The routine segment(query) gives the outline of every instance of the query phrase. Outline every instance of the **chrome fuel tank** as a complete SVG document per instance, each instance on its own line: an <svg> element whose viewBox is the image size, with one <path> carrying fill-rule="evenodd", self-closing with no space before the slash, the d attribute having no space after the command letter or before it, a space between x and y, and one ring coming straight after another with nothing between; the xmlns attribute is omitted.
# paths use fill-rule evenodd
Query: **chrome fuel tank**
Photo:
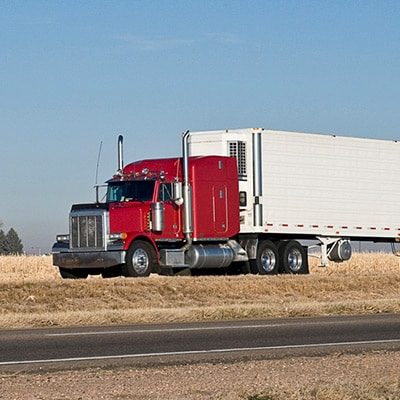
<svg viewBox="0 0 400 400"><path fill-rule="evenodd" d="M185 261L188 266L193 269L204 268L221 268L229 266L232 262L234 258L235 254L232 248L227 245L194 245L186 252L185 257Z"/></svg>

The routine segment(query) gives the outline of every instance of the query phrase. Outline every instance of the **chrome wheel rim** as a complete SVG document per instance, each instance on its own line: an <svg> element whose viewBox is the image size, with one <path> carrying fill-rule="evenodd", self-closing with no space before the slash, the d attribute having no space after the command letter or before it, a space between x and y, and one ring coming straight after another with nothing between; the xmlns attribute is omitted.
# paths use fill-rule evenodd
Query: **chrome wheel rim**
<svg viewBox="0 0 400 400"><path fill-rule="evenodd" d="M293 249L289 252L288 257L288 265L290 270L294 272L298 272L301 268L303 263L302 255L300 251L297 249Z"/></svg>
<svg viewBox="0 0 400 400"><path fill-rule="evenodd" d="M147 252L140 248L139 248L134 251L134 252L132 256L132 266L136 273L141 274L145 273L148 268L149 264L149 258Z"/></svg>
<svg viewBox="0 0 400 400"><path fill-rule="evenodd" d="M260 262L261 260L261 265L264 271L267 272L272 272L274 269L276 265L276 257L275 252L268 248L262 252Z"/></svg>

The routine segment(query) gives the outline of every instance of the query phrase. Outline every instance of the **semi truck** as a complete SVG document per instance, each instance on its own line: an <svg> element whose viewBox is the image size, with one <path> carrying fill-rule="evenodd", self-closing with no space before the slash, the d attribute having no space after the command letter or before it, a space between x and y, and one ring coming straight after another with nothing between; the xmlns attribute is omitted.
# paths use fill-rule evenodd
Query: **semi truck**
<svg viewBox="0 0 400 400"><path fill-rule="evenodd" d="M352 254L351 240L390 243L396 255L395 244L400 241L400 143L396 141L250 128L199 132L186 131L182 135L182 157L142 160L123 165L123 136L118 137L118 170L108 182L105 201L73 205L69 215L69 234L58 235L52 250L54 263L63 278L86 278L90 273L104 276L148 277L150 273L169 274L185 273L194 274L206 271L234 272L272 275L282 273L309 274L308 251L310 243L320 245L320 265L327 266L330 261L341 262L349 260Z"/></svg>

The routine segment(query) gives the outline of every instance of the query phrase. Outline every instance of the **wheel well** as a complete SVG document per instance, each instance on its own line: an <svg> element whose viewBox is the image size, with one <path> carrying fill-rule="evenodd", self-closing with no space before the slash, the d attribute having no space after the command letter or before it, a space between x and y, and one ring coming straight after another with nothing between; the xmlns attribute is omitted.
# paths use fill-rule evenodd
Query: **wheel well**
<svg viewBox="0 0 400 400"><path fill-rule="evenodd" d="M131 241L129 245L129 248L134 242L141 241L147 242L150 243L155 249L156 247L155 242L153 240L146 236L135 236Z"/></svg>
<svg viewBox="0 0 400 400"><path fill-rule="evenodd" d="M158 260L159 258L159 252L157 247L154 241L148 237L146 236L135 236L130 242L128 248L129 249L133 244L134 243L138 241L141 241L149 243L154 249L157 255Z"/></svg>

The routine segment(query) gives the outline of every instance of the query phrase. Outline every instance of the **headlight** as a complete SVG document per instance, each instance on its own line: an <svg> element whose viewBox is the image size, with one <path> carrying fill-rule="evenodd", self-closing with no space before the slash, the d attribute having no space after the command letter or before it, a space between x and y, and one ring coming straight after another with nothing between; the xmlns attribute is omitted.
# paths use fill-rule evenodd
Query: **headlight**
<svg viewBox="0 0 400 400"><path fill-rule="evenodd" d="M127 234L124 232L120 233L115 233L109 234L109 240L112 241L121 240L125 240L127 238Z"/></svg>
<svg viewBox="0 0 400 400"><path fill-rule="evenodd" d="M70 235L68 234L64 234L62 235L57 235L56 237L56 241L59 242L69 242L70 238Z"/></svg>

